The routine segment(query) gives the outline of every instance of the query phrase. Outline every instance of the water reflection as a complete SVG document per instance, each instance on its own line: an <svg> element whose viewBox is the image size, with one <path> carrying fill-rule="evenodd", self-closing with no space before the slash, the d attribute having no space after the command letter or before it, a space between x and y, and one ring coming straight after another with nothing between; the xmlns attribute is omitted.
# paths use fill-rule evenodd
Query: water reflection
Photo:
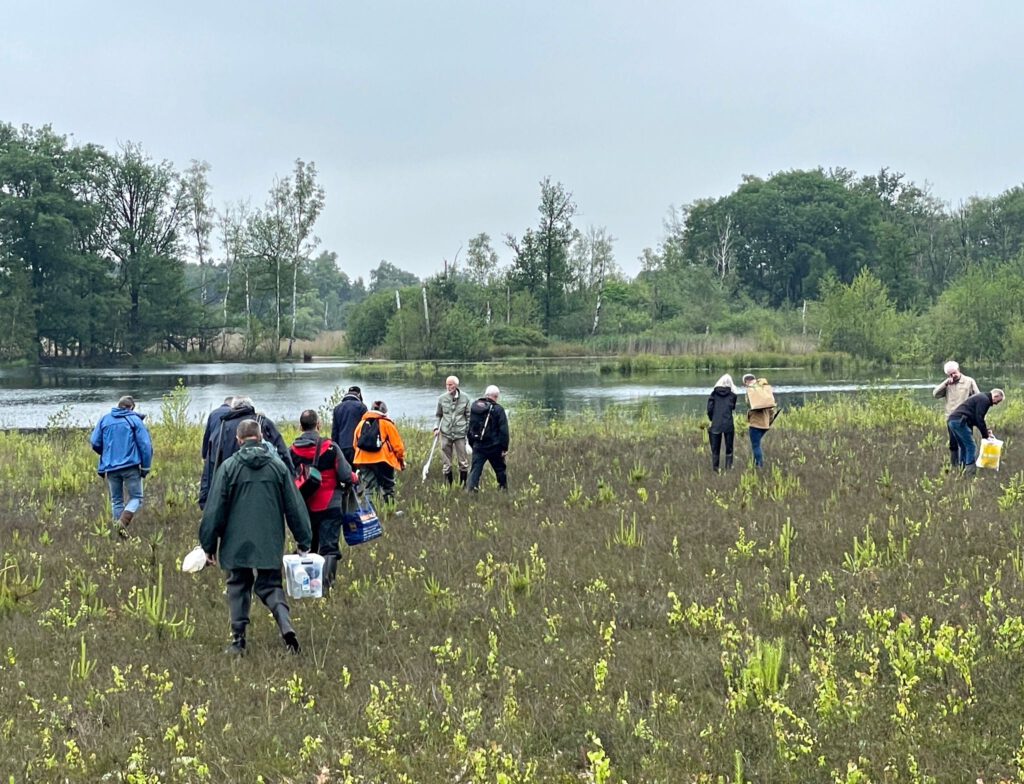
<svg viewBox="0 0 1024 784"><path fill-rule="evenodd" d="M139 409L159 419L160 400L181 379L189 389L191 417L199 421L228 395L246 394L255 400L257 408L278 421L296 421L302 408L321 408L335 391L359 383L367 400L384 399L394 417L425 426L432 420L437 396L444 391L444 377L451 369L442 369L436 378L395 378L384 381L361 379L351 372L353 363L337 361L302 364L269 364L239 363L181 365L153 368L56 369L22 368L0 370L0 427L43 427L51 416L65 408L73 424L92 424L125 393L135 395ZM701 414L718 371L656 373L635 379L589 373L552 371L533 375L473 374L480 366L453 368L462 380L462 389L473 399L481 396L488 383L501 386L503 403L513 414L517 406L540 407L557 417L590 408L599 414L612 407L636 410L645 405L665 414ZM930 390L942 375L936 372L933 379L925 370L884 379L789 369L766 372L781 402L788 408L839 394L857 394L867 390L908 390L915 399L930 400ZM1004 374L974 373L982 388L1019 386L1019 370Z"/></svg>

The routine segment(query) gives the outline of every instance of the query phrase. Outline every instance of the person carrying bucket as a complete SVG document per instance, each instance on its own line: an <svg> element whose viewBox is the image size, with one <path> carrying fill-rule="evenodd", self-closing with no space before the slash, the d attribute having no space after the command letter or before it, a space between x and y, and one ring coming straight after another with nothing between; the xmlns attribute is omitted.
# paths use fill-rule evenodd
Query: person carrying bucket
<svg viewBox="0 0 1024 784"><path fill-rule="evenodd" d="M967 399L951 413L947 421L947 427L957 440L961 460L960 464L965 474L971 476L976 475L977 467L974 462L977 454L972 429L976 427L981 433L983 438L993 438L994 434L985 419L987 413L992 406L1000 404L1005 397L1003 389L996 388L988 392L975 394Z"/></svg>

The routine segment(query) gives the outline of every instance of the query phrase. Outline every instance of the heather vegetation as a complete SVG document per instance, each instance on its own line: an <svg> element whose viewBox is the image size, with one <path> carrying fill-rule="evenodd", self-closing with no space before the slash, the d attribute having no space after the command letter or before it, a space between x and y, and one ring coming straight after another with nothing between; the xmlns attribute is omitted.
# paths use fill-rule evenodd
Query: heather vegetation
<svg viewBox="0 0 1024 784"><path fill-rule="evenodd" d="M249 655L240 660L221 655L228 634L222 580L215 568L187 576L177 566L195 540L199 426L186 419L179 390L152 429L157 457L134 538L123 544L109 534L103 487L82 434L54 424L45 435L0 434L2 560L0 575L0 772L16 781L619 782L842 782L1017 781L1024 773L1020 660L1024 647L1024 474L1014 453L1023 409L1015 400L993 412L992 425L1007 442L1003 468L972 481L948 472L941 414L898 395L870 395L786 411L764 443L769 465L760 473L748 467L744 432L738 433L738 468L713 475L701 421L612 414L548 422L512 409L511 493L500 495L491 483L473 498L418 475L430 433L405 430L413 462L397 488L403 517L386 517L384 538L344 552L336 592L326 600L293 602L295 620L304 646L299 658L284 655L271 618L254 611Z"/></svg>

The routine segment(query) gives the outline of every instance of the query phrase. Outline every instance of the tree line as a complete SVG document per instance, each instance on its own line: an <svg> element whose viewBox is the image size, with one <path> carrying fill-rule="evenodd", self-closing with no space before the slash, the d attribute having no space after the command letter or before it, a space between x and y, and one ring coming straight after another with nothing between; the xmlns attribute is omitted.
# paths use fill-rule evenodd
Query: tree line
<svg viewBox="0 0 1024 784"><path fill-rule="evenodd" d="M93 145L74 145L52 130L0 126L0 317L11 329L0 331L0 357L102 359L157 350L223 352L228 348L243 355L290 353L294 340L343 327L352 353L404 359L429 358L473 359L499 354L537 352L555 340L595 351L613 349L619 336L749 336L764 350L775 350L786 336L801 335L816 346L882 362L921 362L952 356L990 361L1016 360L1024 346L1024 189L1016 186L995 197L973 197L951 207L899 173L886 169L864 177L845 169L797 170L744 179L731 194L669 209L661 240L641 253L639 273L630 279L615 260L615 239L606 227L579 226L577 205L567 186L547 178L540 182L537 224L496 239L480 232L435 274L422 280L384 260L369 274L369 286L339 270L336 254L321 249L314 230L326 197L313 163L296 160L292 173L273 180L262 207L243 202L213 207L208 165L195 160L182 172L129 143L112 152Z"/></svg>

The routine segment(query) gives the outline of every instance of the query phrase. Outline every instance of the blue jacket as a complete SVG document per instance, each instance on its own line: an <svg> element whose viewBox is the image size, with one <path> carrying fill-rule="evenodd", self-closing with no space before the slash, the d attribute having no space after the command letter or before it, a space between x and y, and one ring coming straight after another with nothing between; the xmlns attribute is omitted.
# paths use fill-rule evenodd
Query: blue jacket
<svg viewBox="0 0 1024 784"><path fill-rule="evenodd" d="M343 449L354 450L353 438L355 430L363 416L367 411L367 407L356 395L346 394L335 408L333 412L332 422L331 439Z"/></svg>
<svg viewBox="0 0 1024 784"><path fill-rule="evenodd" d="M91 447L100 457L97 471L100 475L128 467L137 466L144 472L150 471L153 454L153 449L150 435L142 419L134 410L123 408L114 408L98 422L90 438Z"/></svg>

